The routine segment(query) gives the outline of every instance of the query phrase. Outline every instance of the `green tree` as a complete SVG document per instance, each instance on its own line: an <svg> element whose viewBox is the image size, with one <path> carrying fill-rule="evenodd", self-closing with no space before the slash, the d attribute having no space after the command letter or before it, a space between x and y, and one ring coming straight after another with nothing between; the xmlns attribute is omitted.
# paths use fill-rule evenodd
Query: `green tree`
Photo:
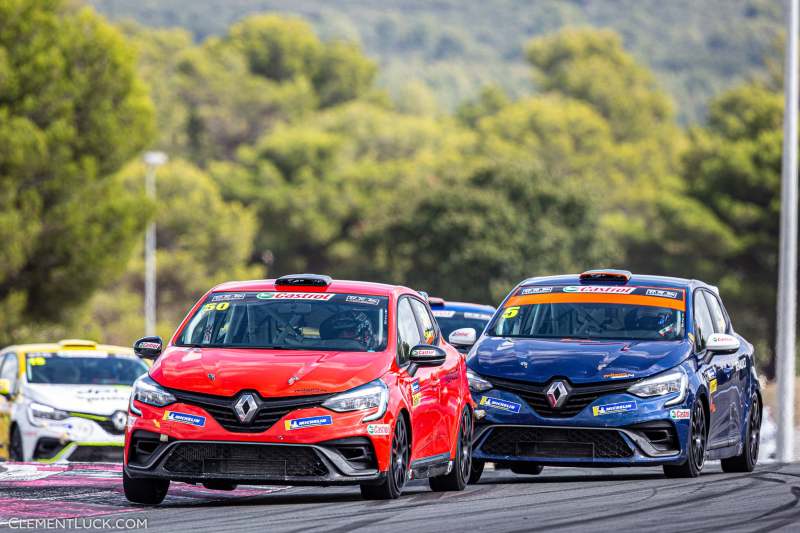
<svg viewBox="0 0 800 533"><path fill-rule="evenodd" d="M88 299L95 288L121 269L146 220L142 198L126 193L111 175L147 144L153 133L153 108L135 72L135 58L118 32L89 8L77 9L59 0L10 0L0 3L0 214L0 303L5 309L0 335L5 343L27 333L26 324L65 320L75 308Z"/></svg>
<svg viewBox="0 0 800 533"><path fill-rule="evenodd" d="M158 170L158 201L156 205L158 285L157 331L166 338L172 334L192 304L206 291L216 284L235 279L256 279L263 276L263 269L257 265L249 265L257 223L252 211L235 202L224 202L218 186L207 174L188 162L176 159ZM121 276L107 284L95 294L79 321L70 325L84 335L130 346L143 332L143 251L140 243ZM133 163L124 169L118 177L130 191L142 193L145 168L141 163Z"/></svg>
<svg viewBox="0 0 800 533"><path fill-rule="evenodd" d="M274 258L273 269L276 273L308 270L355 277L364 271L357 247L374 213L386 210L388 205L398 209L408 205L412 188L417 195L425 188L427 178L442 169L467 164L463 154L473 142L473 136L450 120L401 114L369 103L357 101L332 108L300 123L278 127L264 137L253 147L241 148L236 163L219 163L211 167L212 174L222 186L226 196L253 207L258 214L259 226L255 253L259 258L265 253Z"/></svg>
<svg viewBox="0 0 800 533"><path fill-rule="evenodd" d="M519 281L530 276L580 271L591 265L606 264L613 255L609 238L596 232L599 214L592 197L571 186L532 170L529 166L505 162L477 169L467 178L445 178L434 184L403 209L385 210L368 231L363 246L375 276L386 276L393 281L449 298L495 304Z"/></svg>
<svg viewBox="0 0 800 533"><path fill-rule="evenodd" d="M693 129L690 149L686 155L684 173L692 196L709 208L733 236L735 245L725 254L710 255L709 259L716 261L720 277L719 284L739 330L751 339L756 339L759 354L766 367L767 376L774 376L774 344L778 238L779 232L783 99L781 94L754 82L729 91L711 104L708 127ZM707 253L706 249L697 249L699 256Z"/></svg>
<svg viewBox="0 0 800 533"><path fill-rule="evenodd" d="M677 127L668 97L655 83L651 74L623 49L621 39L611 31L586 29L567 29L555 34L533 40L528 47L528 58L535 68L539 86L561 98L563 105L535 106L538 97L523 110L521 103L509 107L517 109L515 118L506 118L507 111L498 112L491 128L510 141L505 143L513 151L515 138L522 139L517 150L536 152L538 159L564 179L580 180L583 190L601 200L601 229L619 243L618 264L639 272L700 277L713 281L721 275L712 258L730 252L735 243L732 233L703 202L690 196L686 181L681 173L681 154L686 148L684 133ZM697 254L702 248L707 254Z"/></svg>

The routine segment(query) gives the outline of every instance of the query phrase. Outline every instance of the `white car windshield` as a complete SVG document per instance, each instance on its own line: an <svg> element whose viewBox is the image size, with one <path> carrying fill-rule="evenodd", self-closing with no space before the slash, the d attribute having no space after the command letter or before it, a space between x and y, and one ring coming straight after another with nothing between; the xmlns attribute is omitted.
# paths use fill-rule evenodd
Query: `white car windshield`
<svg viewBox="0 0 800 533"><path fill-rule="evenodd" d="M147 372L147 366L140 360L131 356L95 355L89 356L62 355L55 353L33 353L27 355L25 371L28 383L37 384L80 385L121 385L130 386L138 377Z"/></svg>

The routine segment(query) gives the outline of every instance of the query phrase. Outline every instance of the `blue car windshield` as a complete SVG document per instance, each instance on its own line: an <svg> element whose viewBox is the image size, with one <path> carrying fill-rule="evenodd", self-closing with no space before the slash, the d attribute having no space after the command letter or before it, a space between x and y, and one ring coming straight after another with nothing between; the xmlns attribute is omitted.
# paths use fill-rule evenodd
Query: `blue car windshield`
<svg viewBox="0 0 800 533"><path fill-rule="evenodd" d="M465 328L471 328L475 329L478 335L483 331L486 325L492 318L492 314L487 312L466 312L450 310L441 310L433 309L433 314L436 320L439 325L444 338L447 339L452 332L458 329Z"/></svg>
<svg viewBox="0 0 800 533"><path fill-rule="evenodd" d="M607 340L613 339L659 341L670 341L682 339L684 335L685 308L682 291L627 287L619 288L616 293L611 293L608 287L544 287L550 291L532 293L530 289L523 289L506 301L503 311L489 327L488 333L493 336L510 337Z"/></svg>

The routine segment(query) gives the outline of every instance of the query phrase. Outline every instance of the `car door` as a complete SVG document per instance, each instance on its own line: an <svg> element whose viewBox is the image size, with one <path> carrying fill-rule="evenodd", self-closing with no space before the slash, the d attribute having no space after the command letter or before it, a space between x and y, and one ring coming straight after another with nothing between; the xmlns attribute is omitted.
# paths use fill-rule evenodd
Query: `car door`
<svg viewBox="0 0 800 533"><path fill-rule="evenodd" d="M432 379L435 373L435 368L418 368L413 377L408 372L408 363L410 350L415 346L422 343L422 335L411 305L410 297L404 296L399 299L397 311L398 363L402 368L400 375L401 385L405 390L406 397L411 409L412 459L416 460L436 455L437 443L437 427L440 421L440 411L438 407L438 387Z"/></svg>
<svg viewBox="0 0 800 533"><path fill-rule="evenodd" d="M726 385L725 392L729 411L728 438L729 444L738 443L741 437L743 412L748 399L747 389L748 349L745 343L741 343L738 351L731 354L721 354L714 357L719 359ZM728 316L724 311L718 296L710 291L703 291L714 325L715 333L732 334Z"/></svg>
<svg viewBox="0 0 800 533"><path fill-rule="evenodd" d="M11 402L9 397L0 395L0 458L8 460L10 429ZM6 375L14 374L13 378L15 379L17 366L12 359L16 360L16 353L10 353L0 354L0 378L10 379ZM12 387L15 385L12 380Z"/></svg>
<svg viewBox="0 0 800 533"><path fill-rule="evenodd" d="M440 423L437 424L436 439L435 447L438 453L449 452L451 435L456 434L452 424L458 421L458 396L456 387L458 383L458 357L453 357L443 345L440 332L432 315L427 305L415 298L411 298L410 301L422 333L423 342L441 347L447 351L449 355L443 365L431 368L431 380L436 389L436 407L439 412Z"/></svg>
<svg viewBox="0 0 800 533"><path fill-rule="evenodd" d="M725 392L731 387L730 376L726 376L723 370L729 357L723 354L711 355L705 348L708 337L715 332L714 322L708 307L703 289L696 289L693 295L694 304L693 309L696 344L698 359L701 363L701 369L706 381L709 394L710 415L708 437L709 448L719 447L727 445L730 432L730 394Z"/></svg>

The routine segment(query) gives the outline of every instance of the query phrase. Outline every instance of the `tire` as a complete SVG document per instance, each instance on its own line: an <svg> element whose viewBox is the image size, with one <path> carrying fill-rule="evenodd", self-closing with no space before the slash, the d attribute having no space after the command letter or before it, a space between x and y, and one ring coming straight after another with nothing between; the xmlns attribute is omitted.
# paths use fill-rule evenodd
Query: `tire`
<svg viewBox="0 0 800 533"><path fill-rule="evenodd" d="M123 486L125 495L129 502L147 505L158 505L165 499L170 483L168 479L131 478L123 470Z"/></svg>
<svg viewBox="0 0 800 533"><path fill-rule="evenodd" d="M211 490L228 491L232 491L236 489L238 485L234 483L226 481L209 481L202 484L207 489Z"/></svg>
<svg viewBox="0 0 800 533"><path fill-rule="evenodd" d="M445 475L433 477L429 479L429 485L432 490L437 492L452 491L461 491L465 489L471 477L472 451L472 441L473 431L472 416L469 408L464 408L459 425L457 449L451 472Z"/></svg>
<svg viewBox="0 0 800 533"><path fill-rule="evenodd" d="M686 463L679 465L663 465L664 474L669 478L694 478L700 475L705 462L705 458L707 442L707 429L704 409L700 401L695 401L692 411L687 458Z"/></svg>
<svg viewBox="0 0 800 533"><path fill-rule="evenodd" d="M514 463L510 464L510 469L513 473L517 474L526 475L537 475L541 473L543 469L543 466L535 463L519 462L521 463Z"/></svg>
<svg viewBox="0 0 800 533"><path fill-rule="evenodd" d="M11 430L9 442L9 461L21 462L24 461L24 449L21 434L18 427L14 425Z"/></svg>
<svg viewBox="0 0 800 533"><path fill-rule="evenodd" d="M485 465L485 461L476 460L472 460L471 469L469 480L469 484L477 484L479 481L484 470Z"/></svg>
<svg viewBox="0 0 800 533"><path fill-rule="evenodd" d="M391 446L389 469L387 471L385 479L378 485L364 484L360 485L362 497L369 500L386 500L395 499L400 496L408 478L410 455L410 445L404 417L399 415L394 431Z"/></svg>
<svg viewBox="0 0 800 533"><path fill-rule="evenodd" d="M762 413L760 403L757 396L753 396L747 423L746 441L743 446L743 450L740 455L723 459L721 461L722 470L727 473L734 473L749 472L753 471L758 459L758 454L760 442L760 432Z"/></svg>

